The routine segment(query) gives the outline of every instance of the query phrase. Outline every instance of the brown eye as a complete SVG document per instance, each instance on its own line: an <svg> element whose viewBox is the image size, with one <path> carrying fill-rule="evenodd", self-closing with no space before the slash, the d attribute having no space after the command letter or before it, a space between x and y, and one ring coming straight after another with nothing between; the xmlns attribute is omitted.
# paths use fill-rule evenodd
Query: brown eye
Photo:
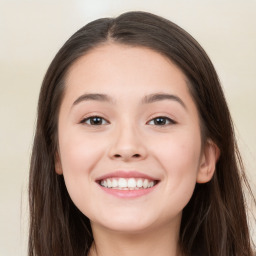
<svg viewBox="0 0 256 256"><path fill-rule="evenodd" d="M166 125L174 124L177 123L173 120L167 117L157 117L153 119L148 122L149 125L163 126Z"/></svg>
<svg viewBox="0 0 256 256"><path fill-rule="evenodd" d="M97 116L91 116L93 117L89 117L82 120L81 123L83 123L89 125L96 126L100 125L104 125L108 124L108 120L107 122L104 118Z"/></svg>

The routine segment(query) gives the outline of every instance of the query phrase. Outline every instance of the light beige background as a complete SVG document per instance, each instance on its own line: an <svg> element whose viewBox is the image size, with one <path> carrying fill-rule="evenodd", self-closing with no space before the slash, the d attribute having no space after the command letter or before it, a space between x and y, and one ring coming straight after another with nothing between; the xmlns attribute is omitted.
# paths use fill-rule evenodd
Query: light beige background
<svg viewBox="0 0 256 256"><path fill-rule="evenodd" d="M57 51L68 37L86 23L96 18L107 16L115 16L122 12L132 10L143 10L156 13L172 20L192 34L206 50L213 62L219 74L236 127L237 135L244 159L248 174L255 192L256 175L255 171L256 161L256 40L256 1L243 0L237 1L207 1L203 0L185 1L144 0L136 1L105 0L83 1L0 1L0 192L0 256L7 256L26 255L28 214L27 197L27 187L29 163L35 122L36 106L40 85L47 67ZM255 228L255 222L250 225Z"/></svg>

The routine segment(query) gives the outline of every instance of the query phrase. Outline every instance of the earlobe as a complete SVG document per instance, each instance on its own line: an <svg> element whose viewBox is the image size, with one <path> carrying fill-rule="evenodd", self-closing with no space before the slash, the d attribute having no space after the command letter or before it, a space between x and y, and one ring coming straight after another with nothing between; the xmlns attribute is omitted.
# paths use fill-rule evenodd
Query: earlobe
<svg viewBox="0 0 256 256"><path fill-rule="evenodd" d="M56 153L55 156L55 172L60 175L64 174L63 173L60 159L59 154L60 153Z"/></svg>
<svg viewBox="0 0 256 256"><path fill-rule="evenodd" d="M214 174L215 170L216 164L220 155L220 151L217 145L210 140L208 140L205 145L203 153L201 159L199 169L197 176L197 183L205 183L209 182L212 178Z"/></svg>

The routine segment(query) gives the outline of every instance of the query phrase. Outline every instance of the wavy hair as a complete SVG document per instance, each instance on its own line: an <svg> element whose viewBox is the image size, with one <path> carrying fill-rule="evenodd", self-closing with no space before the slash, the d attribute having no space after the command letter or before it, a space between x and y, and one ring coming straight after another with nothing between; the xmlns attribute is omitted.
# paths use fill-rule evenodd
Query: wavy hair
<svg viewBox="0 0 256 256"><path fill-rule="evenodd" d="M144 12L127 12L115 18L107 18L99 19L88 24L72 35L55 56L48 69L42 84L39 98L37 122L31 159L29 187L30 221L29 246L29 256L68 256L87 255L93 241L93 237L89 219L78 210L69 197L63 177L55 173L55 160L58 144L58 135L57 126L59 110L65 91L65 76L74 62L86 53L96 47L107 42L136 46L147 47L167 57L181 69L188 81L188 87L200 114L202 139L211 139L218 147L221 153L217 163L215 173L211 181L205 184L196 184L195 190L191 199L183 211L180 233L180 246L186 255L231 256L253 256L252 247L248 227L245 201L242 188L244 182L251 191L246 179L242 162L237 145L231 118L219 80L213 65L205 52L195 39L180 27L170 21L158 16Z"/></svg>

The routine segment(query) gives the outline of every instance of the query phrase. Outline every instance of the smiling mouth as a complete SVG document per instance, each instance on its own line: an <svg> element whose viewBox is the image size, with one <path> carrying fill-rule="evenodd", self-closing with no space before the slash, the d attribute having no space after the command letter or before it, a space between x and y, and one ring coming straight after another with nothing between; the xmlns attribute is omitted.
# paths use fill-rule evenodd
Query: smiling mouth
<svg viewBox="0 0 256 256"><path fill-rule="evenodd" d="M98 182L102 187L111 189L122 190L142 190L151 188L155 186L158 182L157 180L152 180L144 178L109 178L98 181Z"/></svg>

